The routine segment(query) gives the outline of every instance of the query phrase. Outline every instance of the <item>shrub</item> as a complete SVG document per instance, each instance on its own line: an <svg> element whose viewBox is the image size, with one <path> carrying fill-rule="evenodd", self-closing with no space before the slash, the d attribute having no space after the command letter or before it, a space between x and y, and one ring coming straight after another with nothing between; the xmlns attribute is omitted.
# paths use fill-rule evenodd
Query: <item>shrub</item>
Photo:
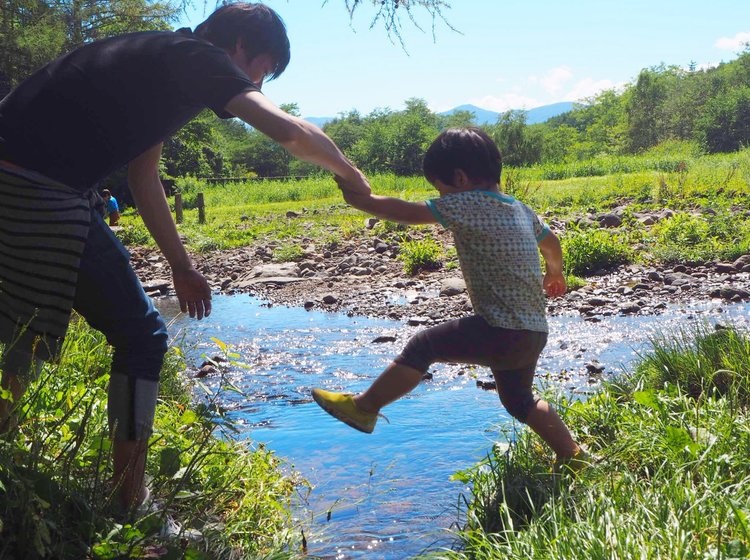
<svg viewBox="0 0 750 560"><path fill-rule="evenodd" d="M416 274L419 270L439 268L440 262L440 256L442 252L440 245L430 237L425 237L424 239L418 240L406 240L401 243L399 256L398 258L404 262L404 270L407 274L412 275Z"/></svg>
<svg viewBox="0 0 750 560"><path fill-rule="evenodd" d="M301 260L304 256L304 251L300 245L294 244L284 244L273 250L273 259L278 262L292 262Z"/></svg>
<svg viewBox="0 0 750 560"><path fill-rule="evenodd" d="M603 230L578 230L570 233L562 238L561 242L563 250L566 275L584 276L599 270L609 268L629 262L631 258L629 247L619 237Z"/></svg>

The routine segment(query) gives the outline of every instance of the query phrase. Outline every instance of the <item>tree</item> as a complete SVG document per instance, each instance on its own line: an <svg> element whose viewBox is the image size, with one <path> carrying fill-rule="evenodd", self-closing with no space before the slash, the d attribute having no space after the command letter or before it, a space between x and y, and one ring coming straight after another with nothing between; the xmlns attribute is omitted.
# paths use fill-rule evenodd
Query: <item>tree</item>
<svg viewBox="0 0 750 560"><path fill-rule="evenodd" d="M415 9L420 9L426 12L431 19L433 36L436 22L441 21L446 24L449 28L453 29L444 16L443 10L450 8L450 3L445 0L343 0L351 18L361 8L365 5L372 5L375 11L371 21L370 27L382 24L390 36L396 37L403 47L403 40L401 36L402 23L401 18L403 14L416 26L421 29L415 18ZM324 0L325 5L329 0Z"/></svg>
<svg viewBox="0 0 750 560"><path fill-rule="evenodd" d="M37 69L61 54L88 42L105 37L126 32L169 28L169 23L178 15L178 7L167 1L142 0L3 0L0 4L0 71L12 88Z"/></svg>
<svg viewBox="0 0 750 560"><path fill-rule="evenodd" d="M726 152L735 151L744 146L750 145L750 87L745 85L728 89L707 102L704 113L699 119L697 125L697 137L709 152Z"/></svg>
<svg viewBox="0 0 750 560"><path fill-rule="evenodd" d="M514 110L501 114L496 125L490 127L488 131L497 144L502 154L504 164L515 167L537 163L541 160L542 146L542 137L538 128L535 132L531 132L526 124L526 111Z"/></svg>

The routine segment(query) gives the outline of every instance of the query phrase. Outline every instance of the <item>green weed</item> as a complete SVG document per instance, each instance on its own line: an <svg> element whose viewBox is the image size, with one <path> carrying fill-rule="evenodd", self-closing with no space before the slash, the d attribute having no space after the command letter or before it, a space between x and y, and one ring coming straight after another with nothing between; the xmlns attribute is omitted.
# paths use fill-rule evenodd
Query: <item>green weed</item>
<svg viewBox="0 0 750 560"><path fill-rule="evenodd" d="M440 264L440 257L442 253L441 246L432 237L426 237L422 239L410 240L406 240L401 243L398 258L403 261L405 274L413 275L422 270L428 270L437 268Z"/></svg>

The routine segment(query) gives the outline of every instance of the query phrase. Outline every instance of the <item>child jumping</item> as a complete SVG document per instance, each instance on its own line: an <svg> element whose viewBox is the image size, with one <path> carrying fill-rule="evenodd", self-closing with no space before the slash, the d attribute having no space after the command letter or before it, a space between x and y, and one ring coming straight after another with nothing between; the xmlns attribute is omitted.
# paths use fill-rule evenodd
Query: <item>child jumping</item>
<svg viewBox="0 0 750 560"><path fill-rule="evenodd" d="M532 428L556 453L558 462L577 469L586 457L555 410L531 391L538 358L547 341L548 331L544 291L552 298L565 294L566 285L562 270L562 253L559 240L529 207L500 191L501 155L493 140L478 127L448 129L440 134L426 152L423 164L424 175L441 196L425 202L410 202L395 198L354 193L343 188L345 200L352 206L387 220L408 224L439 223L452 231L461 267L475 315L447 322L420 332L410 339L404 349L366 391L357 396L314 388L312 397L325 411L354 428L367 433L373 432L380 409L416 388L431 363L452 362L475 364L491 368L502 404L512 416ZM539 250L546 262L546 274L542 275Z"/></svg>

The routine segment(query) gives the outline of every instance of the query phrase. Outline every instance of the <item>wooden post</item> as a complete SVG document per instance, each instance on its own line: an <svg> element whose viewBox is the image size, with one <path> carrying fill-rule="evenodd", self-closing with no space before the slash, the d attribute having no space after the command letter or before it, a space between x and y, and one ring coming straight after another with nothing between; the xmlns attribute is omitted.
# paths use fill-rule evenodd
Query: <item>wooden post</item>
<svg viewBox="0 0 750 560"><path fill-rule="evenodd" d="M182 198L181 193L175 193L175 219L177 224L182 223L183 219L183 209Z"/></svg>
<svg viewBox="0 0 750 560"><path fill-rule="evenodd" d="M196 201L197 203L199 215L199 221L200 225L205 223L205 208L204 193L198 193Z"/></svg>

